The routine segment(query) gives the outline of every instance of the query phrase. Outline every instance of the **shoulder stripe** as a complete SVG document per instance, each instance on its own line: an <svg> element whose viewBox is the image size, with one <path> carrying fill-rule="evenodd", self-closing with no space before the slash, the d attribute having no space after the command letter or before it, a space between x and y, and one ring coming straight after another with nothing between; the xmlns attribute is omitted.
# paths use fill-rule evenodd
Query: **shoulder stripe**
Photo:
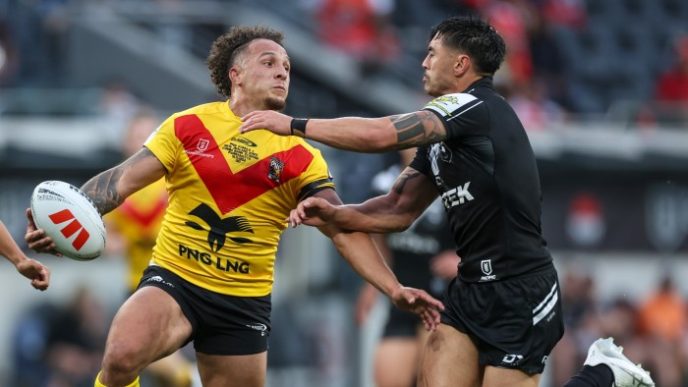
<svg viewBox="0 0 688 387"><path fill-rule="evenodd" d="M434 111L444 118L451 115L464 106L477 99L478 98L470 94L462 93L452 93L454 94L449 94L438 97L429 102L424 108L425 109Z"/></svg>
<svg viewBox="0 0 688 387"><path fill-rule="evenodd" d="M236 173L231 170L213 136L196 115L179 116L175 121L175 134L182 144L191 163L223 215L276 187L281 185L298 176L305 171L312 161L314 156L303 145L297 145L290 149L275 153Z"/></svg>
<svg viewBox="0 0 688 387"><path fill-rule="evenodd" d="M448 121L452 120L477 106L483 103L483 101L481 100L477 100L472 103L464 105L464 106L453 115L449 118L446 120Z"/></svg>
<svg viewBox="0 0 688 387"><path fill-rule="evenodd" d="M335 186L331 178L317 180L308 184L302 188L298 196L298 201L303 200L311 196L317 192L327 188L332 188L333 190Z"/></svg>

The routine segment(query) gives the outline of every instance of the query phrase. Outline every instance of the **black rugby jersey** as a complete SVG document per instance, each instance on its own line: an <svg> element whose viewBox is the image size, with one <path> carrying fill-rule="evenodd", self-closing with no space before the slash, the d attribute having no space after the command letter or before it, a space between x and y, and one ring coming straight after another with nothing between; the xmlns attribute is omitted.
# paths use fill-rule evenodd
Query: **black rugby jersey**
<svg viewBox="0 0 688 387"><path fill-rule="evenodd" d="M541 189L535 157L523 126L511 107L494 89L491 78L487 77L474 82L464 93L449 94L436 98L423 109L433 111L444 123L448 137L444 141L421 147L410 166L434 181L448 215L458 254L462 259L459 272L460 279L471 282L494 281L529 273L552 265L552 259L541 233Z"/></svg>

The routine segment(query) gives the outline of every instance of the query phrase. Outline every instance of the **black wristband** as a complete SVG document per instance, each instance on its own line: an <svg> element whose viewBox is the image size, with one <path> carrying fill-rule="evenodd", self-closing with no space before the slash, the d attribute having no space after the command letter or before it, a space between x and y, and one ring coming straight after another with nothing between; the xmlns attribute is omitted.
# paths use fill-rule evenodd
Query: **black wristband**
<svg viewBox="0 0 688 387"><path fill-rule="evenodd" d="M290 126L291 126L291 135L297 135L303 137L305 137L306 129L306 125L308 121L308 119L296 118L292 118Z"/></svg>

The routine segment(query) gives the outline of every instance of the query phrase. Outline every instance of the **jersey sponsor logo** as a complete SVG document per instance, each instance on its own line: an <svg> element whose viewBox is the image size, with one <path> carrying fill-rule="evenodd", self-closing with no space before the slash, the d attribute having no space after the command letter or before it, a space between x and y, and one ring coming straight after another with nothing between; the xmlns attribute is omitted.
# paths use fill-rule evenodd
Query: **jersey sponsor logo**
<svg viewBox="0 0 688 387"><path fill-rule="evenodd" d="M245 137L241 136L235 136L230 139L231 142L237 142L249 147L257 147L257 144Z"/></svg>
<svg viewBox="0 0 688 387"><path fill-rule="evenodd" d="M164 280L162 276L156 275L145 280L145 282L156 282L173 288L175 287L174 284Z"/></svg>
<svg viewBox="0 0 688 387"><path fill-rule="evenodd" d="M221 147L233 158L233 160L238 163L243 163L249 161L254 161L259 159L258 154L253 150L248 147L237 144L233 142L228 143L230 144L225 144Z"/></svg>
<svg viewBox="0 0 688 387"><path fill-rule="evenodd" d="M468 103L477 99L475 96L463 93L455 93L438 97L428 103L424 108L430 110L434 111L444 117L451 116L455 111Z"/></svg>
<svg viewBox="0 0 688 387"><path fill-rule="evenodd" d="M502 362L502 363L510 366L514 366L517 365L523 360L524 356L520 354L508 354L503 357Z"/></svg>
<svg viewBox="0 0 688 387"><path fill-rule="evenodd" d="M192 259L198 262L221 271L227 272L232 271L237 273L248 274L250 271L250 267L249 263L235 259L213 256L211 254L194 249L182 244L179 244L178 249L178 253L180 257L185 257L190 260Z"/></svg>
<svg viewBox="0 0 688 387"><path fill-rule="evenodd" d="M200 138L196 144L196 149L186 149L185 152L190 155L194 155L196 156L210 158L214 158L216 155L206 153L210 143L210 140L206 138Z"/></svg>
<svg viewBox="0 0 688 387"><path fill-rule="evenodd" d="M60 230L62 234L65 238L69 238L74 234L78 233L76 237L71 244L78 252L88 240L90 235L69 209L65 209L49 215L49 219L56 225L72 220Z"/></svg>
<svg viewBox="0 0 688 387"><path fill-rule="evenodd" d="M303 145L297 145L290 149L270 155L284 161L284 166L278 183L269 178L269 173L271 156L262 159L236 173L232 171L211 134L198 117L194 115L181 116L175 120L175 134L182 144L194 168L222 213L225 214L255 198L297 177L307 169L314 157ZM209 144L203 156L194 153L198 142L201 138L208 139ZM213 157L204 157L209 155Z"/></svg>
<svg viewBox="0 0 688 387"><path fill-rule="evenodd" d="M189 214L202 219L208 227L207 228L191 220L185 222L186 225L196 230L208 232L207 242L211 250L217 252L224 246L228 233L233 232L244 232L253 233L253 230L245 217L241 216L232 216L223 218L212 210L207 204L202 203L190 212ZM229 236L229 239L237 243L247 243L252 241L246 238Z"/></svg>
<svg viewBox="0 0 688 387"><path fill-rule="evenodd" d="M480 264L481 272L485 275L481 276L480 281L491 281L496 280L497 276L493 274L493 268L492 264L491 259L484 259L486 260L481 260Z"/></svg>
<svg viewBox="0 0 688 387"><path fill-rule="evenodd" d="M464 184L442 193L441 197L446 210L456 206L464 204L466 202L474 200L474 198L468 190L470 184L470 180Z"/></svg>
<svg viewBox="0 0 688 387"><path fill-rule="evenodd" d="M268 329L266 325L261 323L255 323L253 324L246 324L245 326L249 328L260 332L261 334L261 336L266 336L267 332L267 328Z"/></svg>

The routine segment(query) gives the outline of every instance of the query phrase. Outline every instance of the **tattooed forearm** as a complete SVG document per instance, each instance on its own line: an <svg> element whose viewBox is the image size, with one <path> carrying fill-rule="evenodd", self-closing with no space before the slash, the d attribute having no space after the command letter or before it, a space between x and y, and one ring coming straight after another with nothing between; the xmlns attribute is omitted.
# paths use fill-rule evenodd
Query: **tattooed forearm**
<svg viewBox="0 0 688 387"><path fill-rule="evenodd" d="M100 214L103 215L111 211L122 203L123 199L117 191L117 183L121 177L124 169L124 164L103 172L94 177L85 183L81 188L88 197L92 200Z"/></svg>
<svg viewBox="0 0 688 387"><path fill-rule="evenodd" d="M420 111L412 113L392 116L391 119L397 132L397 148L405 148L442 141L446 136L443 124L433 113L426 111Z"/></svg>
<svg viewBox="0 0 688 387"><path fill-rule="evenodd" d="M392 189L396 194L400 195L403 193L406 183L410 180L421 176L420 172L413 169L406 169L397 179L393 185Z"/></svg>
<svg viewBox="0 0 688 387"><path fill-rule="evenodd" d="M125 173L130 173L145 167L144 163L147 159L155 157L148 149L144 148L121 164L115 167L101 173L86 182L81 188L84 192L94 203L100 214L104 215L119 206L130 193L126 191L132 191L131 184L127 184L128 188L123 188L119 183ZM131 180L130 176L127 181Z"/></svg>

